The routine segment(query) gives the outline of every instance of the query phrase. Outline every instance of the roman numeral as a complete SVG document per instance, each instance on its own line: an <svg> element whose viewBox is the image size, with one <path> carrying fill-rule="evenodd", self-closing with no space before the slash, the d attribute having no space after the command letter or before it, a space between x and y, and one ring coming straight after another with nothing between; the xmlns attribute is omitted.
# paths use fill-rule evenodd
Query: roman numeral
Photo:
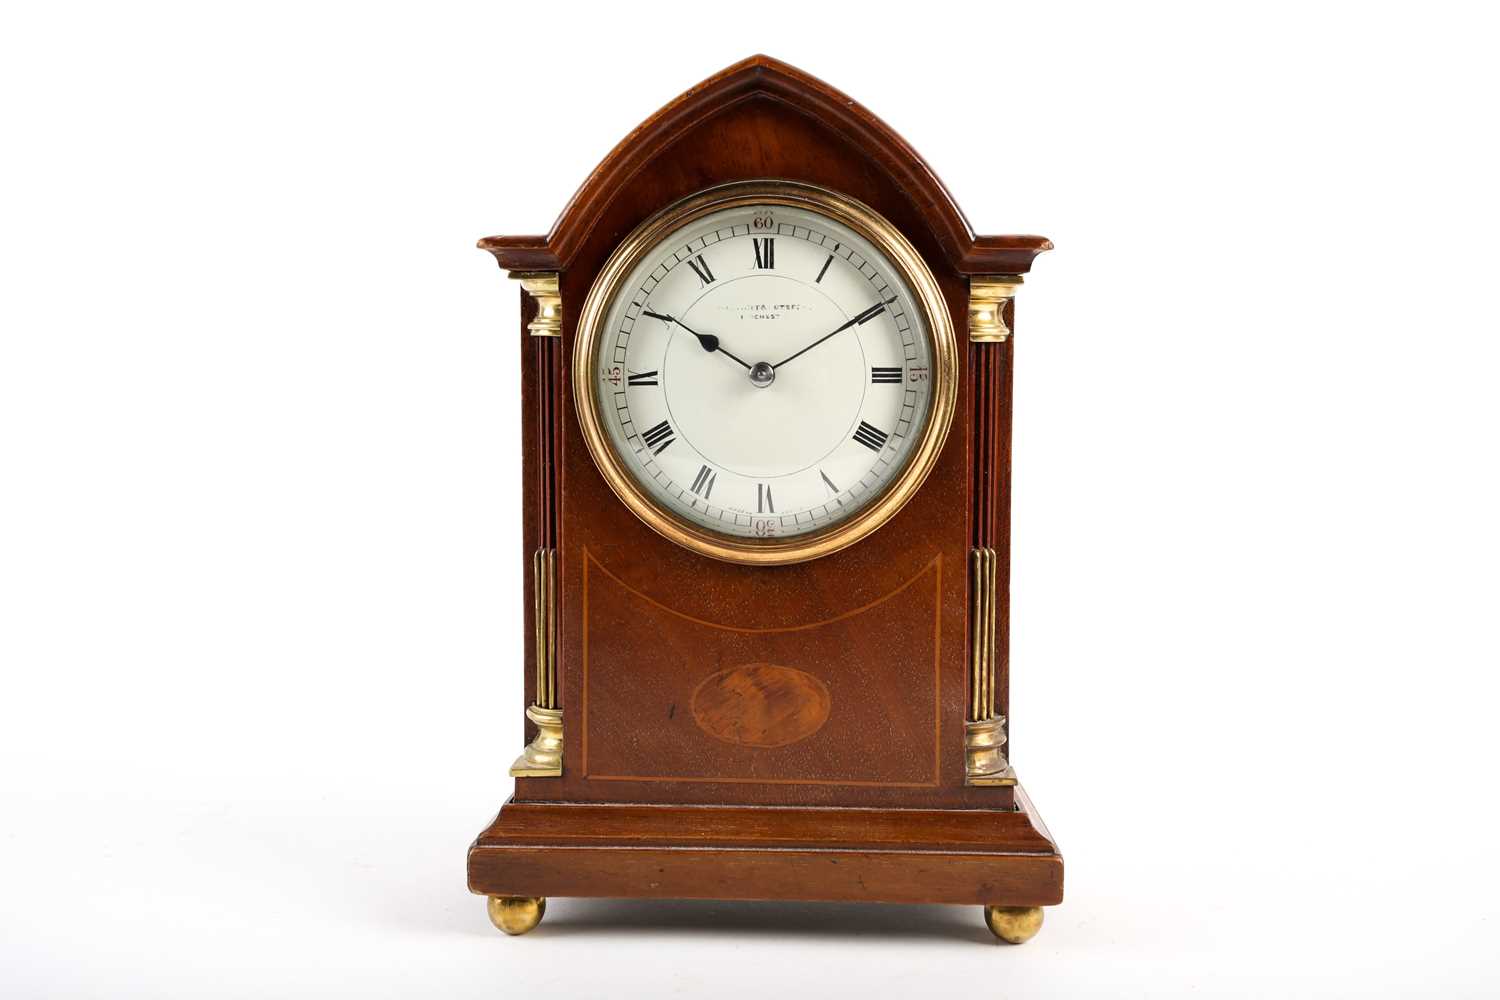
<svg viewBox="0 0 1500 1000"><path fill-rule="evenodd" d="M755 257L755 267L761 269L769 269L774 268L774 238L769 237L759 238L752 237Z"/></svg>
<svg viewBox="0 0 1500 1000"><path fill-rule="evenodd" d="M898 384L902 382L903 371L902 367L884 367L874 366L871 370L871 383L876 384Z"/></svg>
<svg viewBox="0 0 1500 1000"><path fill-rule="evenodd" d="M888 439L889 435L866 422L862 420L852 439L878 453Z"/></svg>
<svg viewBox="0 0 1500 1000"><path fill-rule="evenodd" d="M659 386L658 371L652 371L641 373L628 373L628 384L632 386Z"/></svg>
<svg viewBox="0 0 1500 1000"><path fill-rule="evenodd" d="M820 475L822 479L831 492L838 493L839 489L833 481L820 468Z"/></svg>
<svg viewBox="0 0 1500 1000"><path fill-rule="evenodd" d="M659 454L664 450L675 440L674 433L667 420L663 421L646 431L641 436L646 446L653 449L653 454Z"/></svg>
<svg viewBox="0 0 1500 1000"><path fill-rule="evenodd" d="M701 283L700 288L713 282L715 278L704 257L700 254L693 258L690 258L687 262L690 267L699 278Z"/></svg>
<svg viewBox="0 0 1500 1000"><path fill-rule="evenodd" d="M757 513L775 513L771 489L767 484L757 484Z"/></svg>
<svg viewBox="0 0 1500 1000"><path fill-rule="evenodd" d="M820 283L834 259L834 255L830 254L825 261L815 279L815 283Z"/></svg>
<svg viewBox="0 0 1500 1000"><path fill-rule="evenodd" d="M691 487L692 492L706 500L710 497L712 489L716 480L716 474L706 465L702 465Z"/></svg>

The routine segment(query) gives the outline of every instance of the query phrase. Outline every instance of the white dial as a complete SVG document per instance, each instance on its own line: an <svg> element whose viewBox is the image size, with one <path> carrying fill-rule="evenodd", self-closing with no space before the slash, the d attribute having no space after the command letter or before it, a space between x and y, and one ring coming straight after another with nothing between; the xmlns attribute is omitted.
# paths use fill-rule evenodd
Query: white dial
<svg viewBox="0 0 1500 1000"><path fill-rule="evenodd" d="M600 421L623 469L656 504L674 516L719 534L748 539L785 538L820 532L851 517L883 494L908 464L932 412L933 348L931 333L919 300L896 264L851 227L809 207L768 203L723 208L669 231L644 249L604 306L593 362Z"/></svg>

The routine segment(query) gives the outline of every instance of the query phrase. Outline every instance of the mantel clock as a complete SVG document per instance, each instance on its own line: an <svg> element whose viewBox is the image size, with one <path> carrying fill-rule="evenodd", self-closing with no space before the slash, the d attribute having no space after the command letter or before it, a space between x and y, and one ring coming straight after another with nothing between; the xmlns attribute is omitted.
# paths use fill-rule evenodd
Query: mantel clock
<svg viewBox="0 0 1500 1000"><path fill-rule="evenodd" d="M881 120L826 84L775 60L755 56L679 96L628 136L587 179L547 236L491 237L480 242L521 285L523 513L528 632L524 642L527 743L511 768L516 792L469 851L469 883L502 931L524 933L541 919L547 895L979 903L997 937L1024 942L1062 895L1062 859L1007 761L1009 516L1013 297L1045 238L975 235L929 166Z"/></svg>

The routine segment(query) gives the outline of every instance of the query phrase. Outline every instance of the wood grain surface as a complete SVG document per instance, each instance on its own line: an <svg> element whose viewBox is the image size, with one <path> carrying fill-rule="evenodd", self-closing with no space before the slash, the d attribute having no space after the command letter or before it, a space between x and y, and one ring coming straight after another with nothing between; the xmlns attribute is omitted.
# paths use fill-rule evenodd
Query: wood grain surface
<svg viewBox="0 0 1500 1000"><path fill-rule="evenodd" d="M509 803L470 850L470 889L477 893L508 895L762 899L1051 905L1062 900L1062 860L1029 800L1021 792L1015 811L663 806Z"/></svg>
<svg viewBox="0 0 1500 1000"><path fill-rule="evenodd" d="M524 331L535 304L522 296L524 573L536 548L556 547L559 596L556 642L565 742L562 777L517 779L515 799L470 855L475 890L525 892L546 882L553 894L731 895L747 898L860 898L837 867L865 857L864 888L880 898L1023 903L1060 894L1062 861L1046 838L1017 853L1011 822L1031 823L1014 788L965 786L963 745L969 650L968 552L975 545L993 546L1001 560L999 700L1007 709L1011 342L975 349L967 337L968 276L1024 273L1050 242L1035 236L976 237L935 174L905 142L868 110L809 75L761 55L734 65L668 104L623 140L588 177L547 236L493 237L480 241L505 269L558 271L563 309L561 338L531 338ZM707 187L749 179L782 179L818 185L864 202L899 228L931 268L959 335L959 414L931 475L909 504L871 537L832 556L792 566L748 567L719 562L679 548L642 524L611 492L584 445L569 384L578 311L606 259L624 237L659 210ZM760 811L777 823L776 862L760 840L737 841L723 822L705 824L707 807L746 825ZM668 838L647 848L643 835L663 815L669 828L717 829L726 839L693 853ZM516 825L540 822L527 809L555 810L545 835L515 840ZM818 830L872 824L884 840L867 830L836 844ZM951 817L1013 817L938 832L944 812ZM524 676L531 699L535 643L526 636ZM558 825L572 825L594 838L584 845Z"/></svg>

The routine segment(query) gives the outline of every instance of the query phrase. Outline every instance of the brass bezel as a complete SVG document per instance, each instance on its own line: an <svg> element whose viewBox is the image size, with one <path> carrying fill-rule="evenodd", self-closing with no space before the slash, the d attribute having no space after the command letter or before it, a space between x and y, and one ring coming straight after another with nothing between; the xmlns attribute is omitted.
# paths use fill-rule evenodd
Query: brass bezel
<svg viewBox="0 0 1500 1000"><path fill-rule="evenodd" d="M705 190L664 209L637 228L614 251L591 288L579 315L572 367L574 398L586 445L607 484L634 514L660 535L695 552L724 561L749 565L786 565L826 556L856 543L890 520L912 497L933 468L951 427L957 396L957 345L952 321L940 289L921 255L895 227L865 204L822 188L791 181L742 181ZM853 229L884 254L901 273L926 318L932 350L931 409L921 437L904 466L879 497L848 518L821 531L793 537L759 540L719 534L682 520L647 494L615 451L600 418L595 355L609 307L631 269L666 233L715 211L755 204L781 205L817 211Z"/></svg>

